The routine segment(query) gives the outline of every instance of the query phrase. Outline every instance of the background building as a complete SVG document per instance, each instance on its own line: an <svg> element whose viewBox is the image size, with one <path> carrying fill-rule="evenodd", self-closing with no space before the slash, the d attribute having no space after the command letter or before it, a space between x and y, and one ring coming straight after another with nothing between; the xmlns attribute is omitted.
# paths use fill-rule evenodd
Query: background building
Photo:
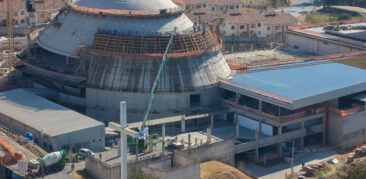
<svg viewBox="0 0 366 179"><path fill-rule="evenodd" d="M40 97L24 89L17 89L0 93L0 124L23 136L29 132L33 134L34 142L49 152L61 150L61 149L68 150L70 145L71 145L74 150L81 148L88 148L97 152L103 150L104 144L104 124L86 116Z"/></svg>

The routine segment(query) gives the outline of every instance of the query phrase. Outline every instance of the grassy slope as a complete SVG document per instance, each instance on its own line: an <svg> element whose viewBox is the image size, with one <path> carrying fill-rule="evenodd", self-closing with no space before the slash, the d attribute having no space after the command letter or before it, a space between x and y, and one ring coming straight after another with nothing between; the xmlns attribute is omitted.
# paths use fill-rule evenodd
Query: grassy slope
<svg viewBox="0 0 366 179"><path fill-rule="evenodd" d="M214 161L208 161L210 162L201 163L201 169L200 178L203 179L250 179L252 178L247 176L237 169L228 165L224 164L220 162Z"/></svg>

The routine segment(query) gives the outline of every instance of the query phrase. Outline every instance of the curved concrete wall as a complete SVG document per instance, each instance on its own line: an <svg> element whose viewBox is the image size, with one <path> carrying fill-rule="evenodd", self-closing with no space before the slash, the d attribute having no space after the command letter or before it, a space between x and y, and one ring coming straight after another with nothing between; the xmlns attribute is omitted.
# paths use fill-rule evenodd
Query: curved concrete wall
<svg viewBox="0 0 366 179"><path fill-rule="evenodd" d="M144 113L147 107L147 102L150 96L150 93L143 93L121 92L116 91L102 90L87 88L86 91L86 111L87 115L102 122L115 121L119 121L119 107L120 101L127 101L128 118L128 122L132 122L141 121ZM199 109L214 107L219 106L219 91L217 87L195 92L177 93L158 93L156 97L155 110L154 110L157 114L153 114L153 118L167 117L184 113ZM201 106L191 108L190 103L190 94L200 94Z"/></svg>

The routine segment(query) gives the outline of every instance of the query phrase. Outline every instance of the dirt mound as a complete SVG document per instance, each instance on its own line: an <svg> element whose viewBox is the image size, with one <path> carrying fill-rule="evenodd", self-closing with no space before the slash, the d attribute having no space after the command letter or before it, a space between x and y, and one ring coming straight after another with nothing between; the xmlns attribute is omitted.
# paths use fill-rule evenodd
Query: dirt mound
<svg viewBox="0 0 366 179"><path fill-rule="evenodd" d="M201 163L200 166L201 167L200 174L200 179L252 179L251 177L247 176L237 169L231 166L224 164L220 162L215 161L211 161L209 162Z"/></svg>

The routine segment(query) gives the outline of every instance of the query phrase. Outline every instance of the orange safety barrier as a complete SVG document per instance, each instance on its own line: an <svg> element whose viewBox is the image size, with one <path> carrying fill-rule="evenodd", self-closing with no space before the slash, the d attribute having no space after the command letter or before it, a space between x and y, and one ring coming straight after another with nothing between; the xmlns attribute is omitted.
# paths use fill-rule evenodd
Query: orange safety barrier
<svg viewBox="0 0 366 179"><path fill-rule="evenodd" d="M88 51L95 53L99 55L121 56L136 57L163 57L164 55L165 54L158 53L154 53L148 54L150 53L142 54L133 54L117 52L109 52L92 48L84 48ZM187 57L190 56L199 55L207 52L220 50L222 46L222 44L218 44L218 45L209 49L192 51L188 52L174 53L170 53L167 55L170 59L171 58Z"/></svg>
<svg viewBox="0 0 366 179"><path fill-rule="evenodd" d="M11 162L14 162L18 160L23 160L23 155L19 153L16 149L12 148L6 141L0 138L0 145L3 146L4 149L8 151L11 155L6 155L6 156L2 158L1 162L5 164L7 164Z"/></svg>
<svg viewBox="0 0 366 179"><path fill-rule="evenodd" d="M342 110L334 108L327 108L330 110L328 111L338 115L343 116L345 116L353 114L359 112L365 111L365 106L360 106L350 109L346 110Z"/></svg>

